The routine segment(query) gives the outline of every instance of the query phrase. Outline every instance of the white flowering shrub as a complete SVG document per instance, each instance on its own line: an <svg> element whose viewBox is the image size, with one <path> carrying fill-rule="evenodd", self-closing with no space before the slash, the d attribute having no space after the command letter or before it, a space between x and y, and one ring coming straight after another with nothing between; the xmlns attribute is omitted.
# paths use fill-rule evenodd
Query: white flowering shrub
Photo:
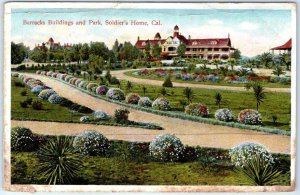
<svg viewBox="0 0 300 195"><path fill-rule="evenodd" d="M41 91L45 89L45 86L39 85L37 85L31 89L31 92L35 94L39 94Z"/></svg>
<svg viewBox="0 0 300 195"><path fill-rule="evenodd" d="M41 70L37 70L36 73L37 74L41 74L42 71Z"/></svg>
<svg viewBox="0 0 300 195"><path fill-rule="evenodd" d="M74 84L78 87L78 86L81 82L82 80L81 79L77 79Z"/></svg>
<svg viewBox="0 0 300 195"><path fill-rule="evenodd" d="M156 109L166 111L171 110L171 106L169 102L166 98L158 98L152 103L152 107Z"/></svg>
<svg viewBox="0 0 300 195"><path fill-rule="evenodd" d="M88 84L89 83L85 81L81 81L78 85L79 88L86 89L86 87Z"/></svg>
<svg viewBox="0 0 300 195"><path fill-rule="evenodd" d="M41 91L38 96L40 99L47 100L52 94L57 93L52 89L45 89Z"/></svg>
<svg viewBox="0 0 300 195"><path fill-rule="evenodd" d="M65 76L66 78L67 74L58 73L56 78L60 79L61 80L65 80Z"/></svg>
<svg viewBox="0 0 300 195"><path fill-rule="evenodd" d="M64 99L64 98L55 93L51 95L48 99L49 102L53 104L60 104Z"/></svg>
<svg viewBox="0 0 300 195"><path fill-rule="evenodd" d="M229 109L227 108L223 108L225 109L218 109L215 113L215 118L218 120L222 121L229 122L234 120L234 116L233 112Z"/></svg>
<svg viewBox="0 0 300 195"><path fill-rule="evenodd" d="M105 95L106 95L107 91L108 91L108 87L104 85L100 85L102 86L98 86L96 89L96 94Z"/></svg>
<svg viewBox="0 0 300 195"><path fill-rule="evenodd" d="M57 78L58 73L56 72L55 72L51 75L53 78Z"/></svg>
<svg viewBox="0 0 300 195"><path fill-rule="evenodd" d="M126 102L130 104L138 104L138 102L140 98L140 96L138 94L134 93L129 93L126 97Z"/></svg>
<svg viewBox="0 0 300 195"><path fill-rule="evenodd" d="M243 167L247 162L255 157L259 157L259 158L267 163L274 163L274 159L272 156L272 155L263 145L255 143L247 142L243 143L238 145L239 146L234 147L229 151L229 155L231 159L231 161L235 166L239 166Z"/></svg>
<svg viewBox="0 0 300 195"><path fill-rule="evenodd" d="M48 71L46 74L46 76L47 76L51 77L53 73L52 71Z"/></svg>
<svg viewBox="0 0 300 195"><path fill-rule="evenodd" d="M105 155L109 147L109 142L107 138L103 135L100 133L93 130L88 130L84 132L75 137L73 144L74 148L78 150L81 154L86 155L94 156L99 155Z"/></svg>
<svg viewBox="0 0 300 195"><path fill-rule="evenodd" d="M108 120L109 118L109 116L106 112L98 110L98 111L93 112L92 115L96 121L101 120Z"/></svg>
<svg viewBox="0 0 300 195"><path fill-rule="evenodd" d="M81 122L89 122L90 120L89 116L83 116L79 119L80 121Z"/></svg>
<svg viewBox="0 0 300 195"><path fill-rule="evenodd" d="M27 128L21 127L15 127L11 129L11 150L14 151L30 151L34 149L36 145L35 138L31 130Z"/></svg>
<svg viewBox="0 0 300 195"><path fill-rule="evenodd" d="M241 123L251 125L261 125L262 123L261 115L258 111L251 109L247 109L240 111L240 112L238 116L238 121Z"/></svg>
<svg viewBox="0 0 300 195"><path fill-rule="evenodd" d="M106 96L107 97L114 100L123 100L125 99L125 95L123 91L121 89L117 88L111 88L107 91Z"/></svg>
<svg viewBox="0 0 300 195"><path fill-rule="evenodd" d="M65 78L65 81L68 82L73 78L75 78L73 76L69 75L68 74Z"/></svg>
<svg viewBox="0 0 300 195"><path fill-rule="evenodd" d="M167 134L163 134L156 137L151 142L149 146L150 154L151 157L156 160L159 161L165 162L170 161L175 162L173 161L178 161L183 155L184 151L184 147L182 143L179 138L178 138L174 135Z"/></svg>
<svg viewBox="0 0 300 195"><path fill-rule="evenodd" d="M97 84L95 83L89 83L88 85L87 83L86 89L90 91L92 91L93 88L97 86Z"/></svg>
<svg viewBox="0 0 300 195"><path fill-rule="evenodd" d="M138 100L138 105L144 107L151 107L152 106L152 102L149 97L140 97L139 102Z"/></svg>

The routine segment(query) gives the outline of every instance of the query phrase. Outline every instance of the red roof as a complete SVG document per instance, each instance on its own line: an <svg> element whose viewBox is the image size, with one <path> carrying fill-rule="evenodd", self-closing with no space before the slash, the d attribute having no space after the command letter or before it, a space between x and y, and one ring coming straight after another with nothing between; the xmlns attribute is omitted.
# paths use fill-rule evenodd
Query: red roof
<svg viewBox="0 0 300 195"><path fill-rule="evenodd" d="M49 38L48 42L49 42L53 43L54 41L52 37L50 38Z"/></svg>
<svg viewBox="0 0 300 195"><path fill-rule="evenodd" d="M157 39L161 39L160 33L158 32L157 32L154 38Z"/></svg>
<svg viewBox="0 0 300 195"><path fill-rule="evenodd" d="M174 28L174 30L179 30L179 27L176 25Z"/></svg>
<svg viewBox="0 0 300 195"><path fill-rule="evenodd" d="M231 42L230 38L210 38L206 39L190 39L188 40L188 44L187 46L191 48L196 47L214 48L217 47L231 47Z"/></svg>
<svg viewBox="0 0 300 195"><path fill-rule="evenodd" d="M150 44L150 46L152 46L156 43L160 42L162 44L167 40L163 39L160 39L162 40L138 40L135 45L136 47L140 49L144 49L146 46L147 42L151 43ZM142 44L145 43L144 45Z"/></svg>
<svg viewBox="0 0 300 195"><path fill-rule="evenodd" d="M289 39L286 43L280 46L272 48L271 50L290 50L292 47L292 39Z"/></svg>

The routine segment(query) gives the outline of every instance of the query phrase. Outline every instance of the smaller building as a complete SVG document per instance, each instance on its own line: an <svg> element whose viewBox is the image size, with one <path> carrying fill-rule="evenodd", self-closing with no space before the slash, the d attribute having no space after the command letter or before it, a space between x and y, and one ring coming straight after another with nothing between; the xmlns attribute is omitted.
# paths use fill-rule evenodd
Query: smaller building
<svg viewBox="0 0 300 195"><path fill-rule="evenodd" d="M279 46L269 49L272 50L273 55L274 53L274 51L278 51L280 53L278 54L284 53L291 54L292 46L292 39L289 39L287 42L280 46Z"/></svg>
<svg viewBox="0 0 300 195"><path fill-rule="evenodd" d="M55 43L52 37L50 37L47 42L43 42L40 46L40 44L35 45L36 48L40 48L40 49L44 47L45 47L49 50L52 51L65 48L71 48L72 46L72 44L66 43L62 45L61 46L60 42Z"/></svg>

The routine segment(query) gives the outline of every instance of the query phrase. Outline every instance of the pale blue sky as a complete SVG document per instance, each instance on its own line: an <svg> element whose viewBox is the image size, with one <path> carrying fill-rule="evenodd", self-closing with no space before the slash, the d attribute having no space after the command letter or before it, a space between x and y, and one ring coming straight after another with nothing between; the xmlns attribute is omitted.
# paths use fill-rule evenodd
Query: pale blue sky
<svg viewBox="0 0 300 195"><path fill-rule="evenodd" d="M291 22L291 10L220 10L214 9L202 10L190 10L174 9L170 10L164 9L116 9L14 9L12 12L12 40L16 42L23 42L32 47L37 43L46 42L50 36L57 42L65 43L67 42L72 43L96 41L104 41L110 48L116 38L120 41L130 41L134 44L138 35L143 39L153 38L156 32L160 32L163 39L172 34L173 28L176 24L180 27L180 32L187 37L189 34L193 38L226 38L229 32L234 46L240 49L245 56L252 56L268 50L272 47L282 44L288 40L292 35ZM50 19L53 20L59 19L75 21L80 20L102 20L102 26L48 26L50 25L41 26L23 25L23 20L42 20L46 21ZM104 25L105 20L135 20L144 21L161 20L161 26L108 26Z"/></svg>

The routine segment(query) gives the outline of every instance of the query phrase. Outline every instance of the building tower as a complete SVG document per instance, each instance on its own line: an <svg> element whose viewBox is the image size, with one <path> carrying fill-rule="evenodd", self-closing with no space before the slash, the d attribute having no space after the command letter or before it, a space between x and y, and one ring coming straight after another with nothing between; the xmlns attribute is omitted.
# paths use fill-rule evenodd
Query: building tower
<svg viewBox="0 0 300 195"><path fill-rule="evenodd" d="M178 37L179 35L179 27L176 25L174 28L173 38L174 37Z"/></svg>
<svg viewBox="0 0 300 195"><path fill-rule="evenodd" d="M159 32L157 32L154 38L154 40L161 40L161 37Z"/></svg>

